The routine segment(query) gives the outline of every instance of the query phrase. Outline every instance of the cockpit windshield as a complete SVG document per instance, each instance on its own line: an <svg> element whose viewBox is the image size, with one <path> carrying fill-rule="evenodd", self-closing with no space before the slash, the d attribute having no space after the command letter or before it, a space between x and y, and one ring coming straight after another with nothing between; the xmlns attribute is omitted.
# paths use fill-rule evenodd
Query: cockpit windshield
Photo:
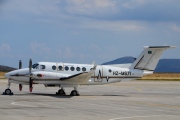
<svg viewBox="0 0 180 120"><path fill-rule="evenodd" d="M32 67L34 69L39 69L39 64L37 63L35 64L33 64Z"/></svg>

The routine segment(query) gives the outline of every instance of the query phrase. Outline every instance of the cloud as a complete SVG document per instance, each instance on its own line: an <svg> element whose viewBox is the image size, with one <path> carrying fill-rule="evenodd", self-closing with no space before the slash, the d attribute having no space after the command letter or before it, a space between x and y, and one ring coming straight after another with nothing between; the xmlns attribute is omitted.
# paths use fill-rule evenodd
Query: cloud
<svg viewBox="0 0 180 120"><path fill-rule="evenodd" d="M49 20L50 18L57 22L58 21L67 21L71 19L76 20L82 20L82 18L84 18L100 20L119 21L119 20L123 21L127 20L136 21L171 21L179 21L180 19L180 6L179 8L180 1L178 0L165 0L167 1L161 0L107 0L52 0L42 0L20 0L16 1L14 0L10 0L10 1L3 5L2 8L4 12L6 15L13 16L22 17L25 19L33 19L37 20L38 19L47 19ZM80 18L78 19L73 19L75 18Z"/></svg>
<svg viewBox="0 0 180 120"><path fill-rule="evenodd" d="M114 1L116 0L66 0L66 4L65 8L66 12L70 13L68 14L73 14L87 16L92 16L96 14L101 15L99 14L104 14L104 15L111 12L112 14L112 12L116 12L116 5Z"/></svg>
<svg viewBox="0 0 180 120"><path fill-rule="evenodd" d="M51 54L51 49L48 47L47 47L45 43L43 43L33 42L32 44L31 42L30 48L31 46L32 53L35 54L45 55L46 57L46 55Z"/></svg>
<svg viewBox="0 0 180 120"><path fill-rule="evenodd" d="M178 27L178 26L174 24L174 26L173 24L171 28L176 32L180 32L180 27Z"/></svg>
<svg viewBox="0 0 180 120"><path fill-rule="evenodd" d="M82 23L82 27L85 27L87 29L91 29L110 31L116 32L123 31L139 31L144 29L144 24L138 22L128 21L94 21L92 22L92 21L90 22Z"/></svg>
<svg viewBox="0 0 180 120"><path fill-rule="evenodd" d="M13 57L13 55L11 55L11 48L9 44L3 43L1 44L0 45L0 57Z"/></svg>
<svg viewBox="0 0 180 120"><path fill-rule="evenodd" d="M52 0L37 0L22 0L14 1L16 0L11 0L3 4L3 10L6 16L11 16L15 17L12 19L21 19L27 23L28 21L40 24L44 23L45 24L55 25L66 29L80 29L87 30L91 29L95 30L116 31L116 32L123 31L135 31L144 30L148 26L147 24L151 25L151 23L158 22L171 22L176 23L180 21L180 6L179 8L180 1L174 0L142 0ZM8 18L11 19L13 18Z"/></svg>
<svg viewBox="0 0 180 120"><path fill-rule="evenodd" d="M65 59L72 58L77 56L75 52L73 52L73 50L69 47L68 46L60 49L57 49L57 52L58 58L62 58Z"/></svg>
<svg viewBox="0 0 180 120"><path fill-rule="evenodd" d="M147 0L128 0L124 1L121 5L125 8L130 9L134 9L136 7L141 6L147 3Z"/></svg>
<svg viewBox="0 0 180 120"><path fill-rule="evenodd" d="M48 15L48 13L57 11L59 9L55 6L57 6L57 0L55 0L52 2L51 2L48 0L43 0L43 2L34 0L19 0L17 1L13 0L8 1L10 2L6 2L5 6L4 4L4 9L11 11L13 10L17 12L25 13L29 13L36 14L38 15L47 13Z"/></svg>
<svg viewBox="0 0 180 120"><path fill-rule="evenodd" d="M11 50L10 45L5 43L2 43L0 46L0 53L7 53L8 51L8 54Z"/></svg>

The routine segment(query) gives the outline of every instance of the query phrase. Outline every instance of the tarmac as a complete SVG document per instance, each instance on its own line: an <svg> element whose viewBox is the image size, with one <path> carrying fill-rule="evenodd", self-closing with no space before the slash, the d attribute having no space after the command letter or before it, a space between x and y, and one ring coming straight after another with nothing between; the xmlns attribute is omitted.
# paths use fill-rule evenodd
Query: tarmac
<svg viewBox="0 0 180 120"><path fill-rule="evenodd" d="M59 88L47 88L42 85L34 85L33 93L29 93L29 89L28 86L23 86L23 91L19 91L18 84L11 84L11 89L15 95L10 96L8 95L0 95L0 120L58 120L56 119L63 120L154 120L180 120L180 82L175 81L169 82L171 81L130 81L128 82L123 82L112 84L105 85L87 86L79 86L80 96L59 96L55 95ZM3 93L6 88L7 80L0 80L0 93ZM70 94L72 88L66 88L66 94Z"/></svg>

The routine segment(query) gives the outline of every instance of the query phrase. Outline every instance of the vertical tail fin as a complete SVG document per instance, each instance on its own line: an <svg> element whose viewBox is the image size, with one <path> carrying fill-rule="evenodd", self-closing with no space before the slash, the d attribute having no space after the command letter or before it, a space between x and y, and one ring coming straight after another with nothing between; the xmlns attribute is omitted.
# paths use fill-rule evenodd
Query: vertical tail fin
<svg viewBox="0 0 180 120"><path fill-rule="evenodd" d="M167 49L171 48L175 48L175 46L145 46L144 49L145 49L140 55L133 63L130 68L131 69L138 69L143 70L154 71L156 67L163 52Z"/></svg>

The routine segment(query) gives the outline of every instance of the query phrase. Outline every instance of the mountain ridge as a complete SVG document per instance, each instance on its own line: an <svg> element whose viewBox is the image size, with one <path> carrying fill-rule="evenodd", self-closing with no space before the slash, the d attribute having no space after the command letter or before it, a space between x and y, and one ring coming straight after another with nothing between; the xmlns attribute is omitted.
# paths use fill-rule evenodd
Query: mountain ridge
<svg viewBox="0 0 180 120"><path fill-rule="evenodd" d="M154 72L157 73L180 73L180 59L160 59L158 63ZM136 58L129 56L120 58L107 62L103 63L102 65L121 64L133 63L136 59Z"/></svg>
<svg viewBox="0 0 180 120"><path fill-rule="evenodd" d="M12 67L1 65L0 66L0 71L3 72L9 72L17 69Z"/></svg>

